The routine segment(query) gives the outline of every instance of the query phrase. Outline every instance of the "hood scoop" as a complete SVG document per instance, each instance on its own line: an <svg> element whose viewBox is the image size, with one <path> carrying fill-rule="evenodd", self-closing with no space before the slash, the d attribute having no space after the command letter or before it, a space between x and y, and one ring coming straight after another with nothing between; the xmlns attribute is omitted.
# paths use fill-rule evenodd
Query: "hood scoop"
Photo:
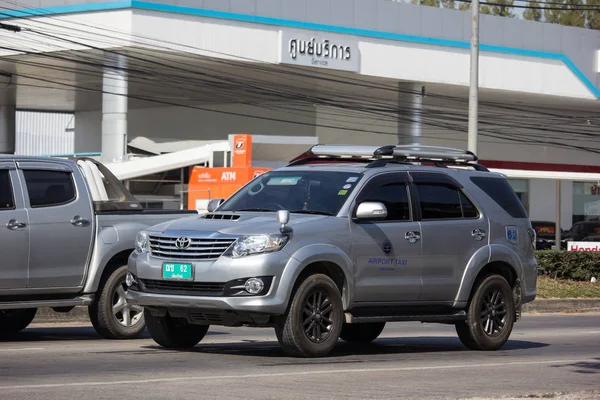
<svg viewBox="0 0 600 400"><path fill-rule="evenodd" d="M219 220L238 220L240 217L240 215L228 214L204 214L204 215L200 217L204 219Z"/></svg>

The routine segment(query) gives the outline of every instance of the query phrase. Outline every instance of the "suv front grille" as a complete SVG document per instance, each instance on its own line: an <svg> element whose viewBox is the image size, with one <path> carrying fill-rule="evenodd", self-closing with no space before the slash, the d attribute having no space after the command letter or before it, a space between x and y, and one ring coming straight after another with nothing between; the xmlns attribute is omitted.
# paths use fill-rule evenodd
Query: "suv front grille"
<svg viewBox="0 0 600 400"><path fill-rule="evenodd" d="M191 242L187 248L183 249L177 247L177 237L166 237L150 236L149 239L151 254L157 257L169 259L211 260L219 258L230 246L236 240L232 239L218 239L208 238L204 239L194 238L190 238Z"/></svg>
<svg viewBox="0 0 600 400"><path fill-rule="evenodd" d="M141 279L140 281L143 285L143 290L150 293L192 295L219 296L223 295L225 283L213 282L192 282L168 281Z"/></svg>

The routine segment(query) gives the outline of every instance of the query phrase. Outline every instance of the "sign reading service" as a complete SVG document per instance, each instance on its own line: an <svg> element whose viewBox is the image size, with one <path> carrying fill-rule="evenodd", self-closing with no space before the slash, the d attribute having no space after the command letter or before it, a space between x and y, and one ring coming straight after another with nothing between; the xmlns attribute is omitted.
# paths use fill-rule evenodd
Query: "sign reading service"
<svg viewBox="0 0 600 400"><path fill-rule="evenodd" d="M279 63L306 66L312 66L322 68L348 71L355 72L359 72L359 60L358 43L354 41L332 39L296 32L280 31Z"/></svg>

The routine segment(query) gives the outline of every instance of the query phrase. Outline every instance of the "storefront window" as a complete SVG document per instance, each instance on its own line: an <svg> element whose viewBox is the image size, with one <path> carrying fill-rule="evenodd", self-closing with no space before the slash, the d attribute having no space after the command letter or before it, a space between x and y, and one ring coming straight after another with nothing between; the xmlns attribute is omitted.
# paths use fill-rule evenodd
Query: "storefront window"
<svg viewBox="0 0 600 400"><path fill-rule="evenodd" d="M516 193L525 208L528 214L529 212L529 181L525 179L508 179L508 181L511 186Z"/></svg>
<svg viewBox="0 0 600 400"><path fill-rule="evenodd" d="M573 182L573 224L582 221L596 221L600 220L600 182L596 183L588 182Z"/></svg>

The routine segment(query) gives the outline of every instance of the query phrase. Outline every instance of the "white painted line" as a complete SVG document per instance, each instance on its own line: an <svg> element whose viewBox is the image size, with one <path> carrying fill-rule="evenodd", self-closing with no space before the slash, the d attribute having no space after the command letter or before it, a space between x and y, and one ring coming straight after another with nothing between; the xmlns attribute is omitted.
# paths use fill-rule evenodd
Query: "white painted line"
<svg viewBox="0 0 600 400"><path fill-rule="evenodd" d="M0 352L6 352L23 351L40 350L44 350L44 348L11 348L7 349L0 349Z"/></svg>
<svg viewBox="0 0 600 400"><path fill-rule="evenodd" d="M0 390L42 389L90 386L100 386L142 384L176 382L209 380L224 379L250 379L295 376L300 376L330 374L363 373L399 372L412 371L427 371L463 368L492 368L512 366L540 365L557 364L564 364L586 362L597 362L595 358L587 359L553 360L530 361L514 362L459 364L439 366L406 367L388 368L339 369L329 369L314 371L302 371L278 373L266 373L231 375L199 376L167 378L145 379L121 381L104 381L65 383L23 385L7 386L0 386Z"/></svg>

